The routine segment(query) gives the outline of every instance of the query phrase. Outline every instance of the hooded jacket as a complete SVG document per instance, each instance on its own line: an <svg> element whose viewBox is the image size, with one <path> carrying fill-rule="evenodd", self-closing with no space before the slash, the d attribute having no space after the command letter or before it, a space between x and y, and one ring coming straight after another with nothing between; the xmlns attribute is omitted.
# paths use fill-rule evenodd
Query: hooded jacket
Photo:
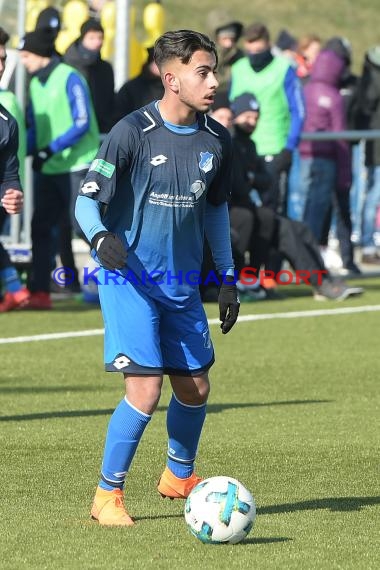
<svg viewBox="0 0 380 570"><path fill-rule="evenodd" d="M341 131L346 129L346 115L343 97L339 91L341 77L345 67L345 61L332 51L322 50L315 61L309 81L304 89L306 116L303 132L310 133L328 131ZM301 158L324 158L336 161L337 167L337 189L342 190L349 190L352 181L351 164L351 153L349 144L345 140L319 141L301 140L299 147Z"/></svg>

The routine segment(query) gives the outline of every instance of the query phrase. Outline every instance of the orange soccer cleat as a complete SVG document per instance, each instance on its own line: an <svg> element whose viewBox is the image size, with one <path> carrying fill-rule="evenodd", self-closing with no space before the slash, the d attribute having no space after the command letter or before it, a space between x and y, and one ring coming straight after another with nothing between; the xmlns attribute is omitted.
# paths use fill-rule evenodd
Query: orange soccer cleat
<svg viewBox="0 0 380 570"><path fill-rule="evenodd" d="M105 490L98 486L96 492L91 512L91 517L99 522L100 525L109 526L131 526L135 524L132 519L125 510L123 498L123 491L120 489L115 489L111 491Z"/></svg>
<svg viewBox="0 0 380 570"><path fill-rule="evenodd" d="M172 500L178 498L183 499L187 498L190 493L195 486L203 480L193 473L190 477L183 479L176 477L167 466L161 476L157 486L158 491L164 499L167 497Z"/></svg>

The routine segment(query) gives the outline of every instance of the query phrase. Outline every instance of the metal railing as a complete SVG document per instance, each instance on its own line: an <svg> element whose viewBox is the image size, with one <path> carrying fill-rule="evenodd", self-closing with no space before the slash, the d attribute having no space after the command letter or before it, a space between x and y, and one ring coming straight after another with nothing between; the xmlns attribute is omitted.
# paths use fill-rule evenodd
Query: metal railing
<svg viewBox="0 0 380 570"><path fill-rule="evenodd" d="M33 188L32 179L31 160L28 156L26 160L25 175L24 207L23 214L12 216L10 220L10 231L8 235L0 236L2 241L9 249L13 250L18 248L24 251L31 246L31 221L33 209ZM321 131L310 133L302 133L301 139L314 141L333 140L343 140L360 142L364 150L364 142L367 140L373 140L380 139L380 130L347 130L345 131ZM360 168L364 168L364 160Z"/></svg>

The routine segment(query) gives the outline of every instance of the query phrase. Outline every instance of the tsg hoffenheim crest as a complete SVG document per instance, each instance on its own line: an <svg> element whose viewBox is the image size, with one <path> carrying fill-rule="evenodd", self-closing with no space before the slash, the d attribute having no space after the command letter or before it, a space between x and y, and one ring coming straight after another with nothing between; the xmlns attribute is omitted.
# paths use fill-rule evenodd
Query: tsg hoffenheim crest
<svg viewBox="0 0 380 570"><path fill-rule="evenodd" d="M213 159L214 155L208 152L200 152L200 156L201 158L199 164L200 169L206 173L208 172L212 169L213 165Z"/></svg>

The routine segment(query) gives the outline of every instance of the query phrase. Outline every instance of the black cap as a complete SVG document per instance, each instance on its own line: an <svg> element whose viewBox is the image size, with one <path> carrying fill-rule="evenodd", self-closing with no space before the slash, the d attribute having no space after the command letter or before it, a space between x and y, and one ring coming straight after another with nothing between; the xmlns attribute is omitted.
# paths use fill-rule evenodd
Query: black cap
<svg viewBox="0 0 380 570"><path fill-rule="evenodd" d="M230 106L233 113L235 117L245 112L252 111L259 112L260 108L259 102L253 94L247 92L238 96L231 102Z"/></svg>
<svg viewBox="0 0 380 570"><path fill-rule="evenodd" d="M20 51L27 51L43 57L51 57L55 51L54 43L55 39L54 35L51 30L49 30L46 28L42 28L28 33L21 39L17 49Z"/></svg>
<svg viewBox="0 0 380 570"><path fill-rule="evenodd" d="M217 36L221 34L226 35L227 35L237 41L239 40L242 34L243 30L243 24L237 21L235 21L219 26L215 31L215 35Z"/></svg>
<svg viewBox="0 0 380 570"><path fill-rule="evenodd" d="M60 15L57 9L52 7L48 7L40 12L37 18L35 29L44 29L53 30L57 35L61 28L61 22Z"/></svg>

